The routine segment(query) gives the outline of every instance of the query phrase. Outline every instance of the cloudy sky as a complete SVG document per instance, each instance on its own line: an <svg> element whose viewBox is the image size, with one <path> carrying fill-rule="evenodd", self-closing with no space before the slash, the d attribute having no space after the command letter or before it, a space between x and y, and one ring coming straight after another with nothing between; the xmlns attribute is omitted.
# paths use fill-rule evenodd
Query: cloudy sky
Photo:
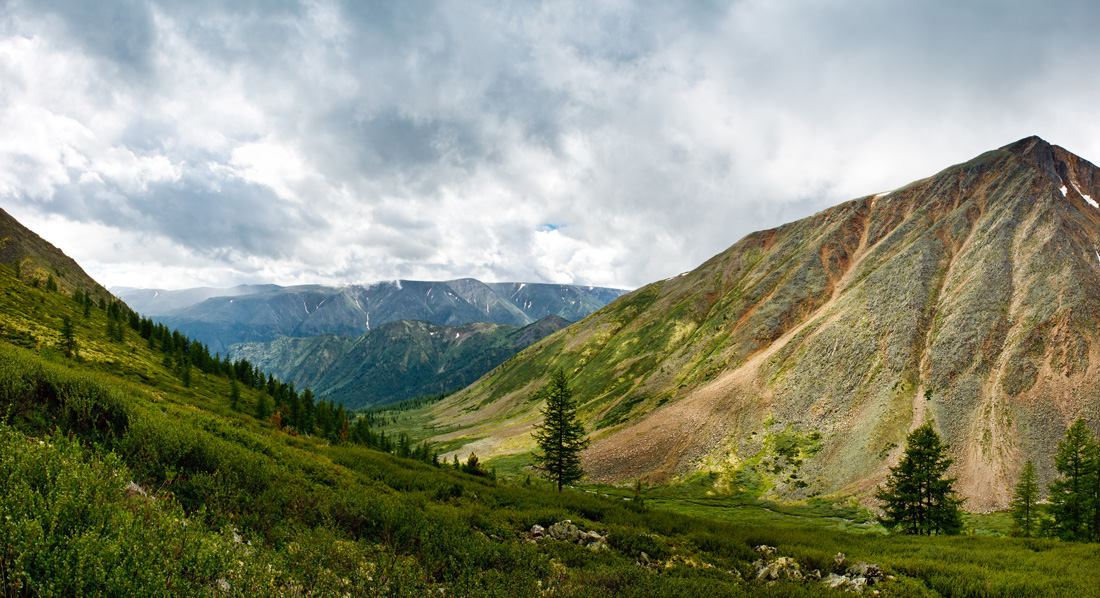
<svg viewBox="0 0 1100 598"><path fill-rule="evenodd" d="M811 0L748 0L728 2L561 2L171 1L0 0L0 207L64 250L107 286L179 287L257 282L294 283L473 277L489 281L540 281L632 287L687 271L748 233L803 217L841 201L896 187L1033 133L1094 161L1100 160L1100 10L1094 2Z"/></svg>

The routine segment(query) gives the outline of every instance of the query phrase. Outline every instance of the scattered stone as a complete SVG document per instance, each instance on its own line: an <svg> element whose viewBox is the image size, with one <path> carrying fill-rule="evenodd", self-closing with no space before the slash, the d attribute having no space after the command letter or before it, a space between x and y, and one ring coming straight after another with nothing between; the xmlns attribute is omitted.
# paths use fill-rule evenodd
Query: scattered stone
<svg viewBox="0 0 1100 598"><path fill-rule="evenodd" d="M585 546L594 551L605 550L610 550L610 545L607 541L606 537L595 531L585 531L580 529L568 519L553 524L547 529L537 524L532 526L526 536L526 542L533 543L548 539L573 543Z"/></svg>
<svg viewBox="0 0 1100 598"><path fill-rule="evenodd" d="M217 579L215 582L218 590L222 592L230 592L231 588L230 584L226 580L222 579Z"/></svg>
<svg viewBox="0 0 1100 598"><path fill-rule="evenodd" d="M871 564L862 561L858 561L849 567L846 572L849 577L864 577L868 578L879 577L881 576L881 570L877 565Z"/></svg>
<svg viewBox="0 0 1100 598"><path fill-rule="evenodd" d="M761 557L752 563L752 576L758 583L773 584L782 579L794 581L815 581L830 589L841 589L857 593L861 593L870 586L879 584L890 577L884 577L881 568L877 565L859 561L849 566L843 575L831 571L824 579L820 570L815 570L809 573L803 573L795 559L777 555L776 548L762 545L753 548ZM844 553L838 553L833 559L838 569L847 562ZM877 590L872 590L872 595L878 595Z"/></svg>
<svg viewBox="0 0 1100 598"><path fill-rule="evenodd" d="M847 587L850 580L845 576L841 576L831 572L825 579L821 580L822 585L834 589Z"/></svg>
<svg viewBox="0 0 1100 598"><path fill-rule="evenodd" d="M777 559L768 561L757 560L754 564L756 571L755 579L762 580L772 581L784 578L795 580L802 580L804 576L800 570L798 564L793 558L787 557L778 557Z"/></svg>
<svg viewBox="0 0 1100 598"><path fill-rule="evenodd" d="M582 533L577 526L573 524L570 520L564 520L550 526L548 533L552 539L574 543L582 543L581 537Z"/></svg>
<svg viewBox="0 0 1100 598"><path fill-rule="evenodd" d="M760 545L754 548L756 553L764 555L765 557L772 556L777 554L777 549L766 545Z"/></svg>
<svg viewBox="0 0 1100 598"><path fill-rule="evenodd" d="M145 499L149 499L153 498L141 487L132 481L125 487L125 491L127 498L133 498L137 497Z"/></svg>
<svg viewBox="0 0 1100 598"><path fill-rule="evenodd" d="M606 550L610 550L611 547L605 539L602 538L597 541L592 542L587 545L588 549L595 551Z"/></svg>

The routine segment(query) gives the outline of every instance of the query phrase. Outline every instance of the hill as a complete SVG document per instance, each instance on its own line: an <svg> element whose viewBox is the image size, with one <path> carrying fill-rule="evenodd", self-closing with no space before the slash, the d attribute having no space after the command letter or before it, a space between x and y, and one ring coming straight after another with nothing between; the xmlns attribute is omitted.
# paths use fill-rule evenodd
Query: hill
<svg viewBox="0 0 1100 598"><path fill-rule="evenodd" d="M302 338L330 334L357 337L388 322L403 320L420 320L439 325L453 326L484 321L515 326L528 325L552 314L574 322L621 295L625 291L598 287L533 283L483 283L471 278L440 282L402 280L344 287L328 287L319 285L242 287L224 290L198 289L168 291L131 289L120 293L121 299L134 303L134 310L152 315L159 321L207 344L212 350L223 353L231 346L243 342L267 342L285 336ZM199 302L180 307L186 300ZM225 292L220 296L209 296L217 292Z"/></svg>
<svg viewBox="0 0 1100 598"><path fill-rule="evenodd" d="M88 293L97 300L108 300L113 297L108 291L92 278L71 258L17 221L6 212L0 208L0 263L11 266L16 277L44 287L52 279L59 289L68 294L78 290Z"/></svg>
<svg viewBox="0 0 1100 598"><path fill-rule="evenodd" d="M551 314L534 323L521 327L481 322L452 327L405 320L387 323L357 338L335 335L325 335L306 338L283 337L266 343L245 343L232 346L230 354L234 359L245 359L282 380L293 382L354 409L391 403L410 398L447 392L463 388L526 347L568 326L570 322Z"/></svg>
<svg viewBox="0 0 1100 598"><path fill-rule="evenodd" d="M868 496L900 454L906 433L928 420L951 446L959 489L976 511L1003 508L1025 459L1041 463L1040 480L1050 480L1053 451L1071 421L1084 416L1095 431L1100 420L1100 324L1100 208L1100 172L1093 164L1033 136L892 191L859 198L775 229L753 233L689 273L640 288L529 350L431 411L434 424L458 429L438 440L472 442L467 448L488 455L530 450L530 427L539 406L526 400L556 366L571 373L593 443L584 456L585 467L597 481L668 480L703 469L722 476L726 484L786 500L819 496Z"/></svg>

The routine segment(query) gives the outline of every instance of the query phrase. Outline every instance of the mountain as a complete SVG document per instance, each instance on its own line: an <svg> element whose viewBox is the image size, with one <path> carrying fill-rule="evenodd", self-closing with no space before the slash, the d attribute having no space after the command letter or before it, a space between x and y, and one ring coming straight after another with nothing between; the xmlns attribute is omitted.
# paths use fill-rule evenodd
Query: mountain
<svg viewBox="0 0 1100 598"><path fill-rule="evenodd" d="M201 287L175 290L130 288L121 287L109 289L137 312L147 316L158 316L165 315L215 297L232 297L262 293L278 290L280 286L268 284L269 285L240 285L228 288Z"/></svg>
<svg viewBox="0 0 1100 598"><path fill-rule="evenodd" d="M90 294L97 299L109 300L113 297L108 291L93 279L72 259L55 246L49 243L17 221L4 210L0 209L0 262L17 270L19 278L45 285L51 275L59 289L68 294L76 290L81 290Z"/></svg>
<svg viewBox="0 0 1100 598"><path fill-rule="evenodd" d="M749 235L689 273L645 286L613 302L562 333L549 338L433 408L434 424L458 429L436 440L471 442L465 449L487 456L531 450L530 428L539 404L527 400L557 366L570 373L593 443L583 456L591 478L604 481L667 480L701 470L714 472L729 485L779 498L798 499L819 495L868 497L900 455L908 432L928 420L950 446L958 488L970 510L1004 508L1025 459L1039 463L1042 483L1052 478L1052 456L1069 422L1083 416L1096 431L1100 417L1100 313L1100 208L1100 171L1092 163L1032 136L898 189L852 200L799 221Z"/></svg>
<svg viewBox="0 0 1100 598"><path fill-rule="evenodd" d="M548 315L556 315L574 322L604 305L626 291L599 287L532 283L483 283L471 278L443 282L411 281L404 280L338 287L314 285L283 287L265 285L256 292L245 292L207 298L191 305L164 312L156 316L157 320L207 344L212 350L224 353L229 346L244 342L266 342L283 336L308 337L329 334L357 337L386 323L401 320L422 320L435 324L452 326L481 321L518 326L534 323ZM121 294L123 300L133 300L136 306L153 305L161 293L169 296L162 304L199 298L211 292L208 288L173 292L129 291ZM147 299L152 292L155 299Z"/></svg>
<svg viewBox="0 0 1100 598"><path fill-rule="evenodd" d="M526 347L568 326L568 321L555 315L548 315L537 322L520 327L486 322L471 323L453 327L436 325L428 322L404 320L387 323L357 338L337 335L324 335L306 338L283 337L266 343L245 343L233 346L230 354L233 359L244 359L284 380L355 409L463 388Z"/></svg>

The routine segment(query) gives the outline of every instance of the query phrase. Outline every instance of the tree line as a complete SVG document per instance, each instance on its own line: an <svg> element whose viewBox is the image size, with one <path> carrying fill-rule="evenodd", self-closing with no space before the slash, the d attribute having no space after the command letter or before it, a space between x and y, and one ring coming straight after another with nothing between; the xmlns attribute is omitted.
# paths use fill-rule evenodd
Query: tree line
<svg viewBox="0 0 1100 598"><path fill-rule="evenodd" d="M1040 503L1040 489L1033 461L1029 459L1025 464L1014 490L1011 506L1017 533L1026 537L1037 536L1056 537L1067 541L1100 542L1100 443L1090 431L1084 419L1079 418L1067 429L1054 457L1054 466L1059 475L1046 486L1047 500L1045 504Z"/></svg>
<svg viewBox="0 0 1100 598"><path fill-rule="evenodd" d="M1041 490L1033 460L1027 460L1015 486L1010 506L1015 535L1055 537L1067 541L1100 542L1100 442L1092 435L1083 419L1077 419L1067 430L1054 457L1054 466L1058 476L1046 485L1047 501L1041 502ZM886 527L917 535L958 534L963 526L960 509L964 500L957 497L953 488L955 479L945 476L952 461L947 455L948 445L941 441L929 422L912 432L907 439L907 446L897 466L890 468L891 475L875 495L883 503L883 514L879 519Z"/></svg>

